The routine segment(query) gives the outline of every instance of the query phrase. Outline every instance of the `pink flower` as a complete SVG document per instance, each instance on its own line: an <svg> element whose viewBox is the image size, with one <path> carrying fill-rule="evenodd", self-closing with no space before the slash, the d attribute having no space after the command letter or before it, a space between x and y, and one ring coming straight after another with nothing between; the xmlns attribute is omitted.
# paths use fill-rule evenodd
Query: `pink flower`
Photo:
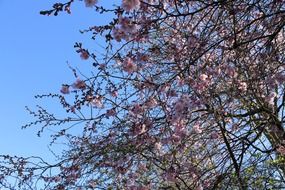
<svg viewBox="0 0 285 190"><path fill-rule="evenodd" d="M117 41L119 42L123 39L124 39L126 35L125 34L123 30L119 28L114 28L112 31L113 38Z"/></svg>
<svg viewBox="0 0 285 190"><path fill-rule="evenodd" d="M136 58L138 62L143 62L144 63L148 61L149 59L148 55L146 54L138 53L137 56L137 58Z"/></svg>
<svg viewBox="0 0 285 190"><path fill-rule="evenodd" d="M133 22L130 18L126 17L120 17L119 20L119 24L121 25L121 29L124 34L126 35L130 35L135 33L138 29L138 25Z"/></svg>
<svg viewBox="0 0 285 190"><path fill-rule="evenodd" d="M284 74L280 72L281 73L277 73L275 77L278 84L280 84L284 83L285 79L285 75Z"/></svg>
<svg viewBox="0 0 285 190"><path fill-rule="evenodd" d="M71 112L74 113L75 113L76 109L73 105L70 109Z"/></svg>
<svg viewBox="0 0 285 190"><path fill-rule="evenodd" d="M91 7L95 6L95 5L97 2L97 0L84 0L86 8L87 7Z"/></svg>
<svg viewBox="0 0 285 190"><path fill-rule="evenodd" d="M278 152L283 155L285 155L285 147L281 145L277 148L277 152Z"/></svg>
<svg viewBox="0 0 285 190"><path fill-rule="evenodd" d="M146 186L130 185L132 186L127 187L127 190L150 190L150 188Z"/></svg>
<svg viewBox="0 0 285 190"><path fill-rule="evenodd" d="M107 109L106 116L108 117L117 115L116 114L116 113L115 109L109 109L108 111Z"/></svg>
<svg viewBox="0 0 285 190"><path fill-rule="evenodd" d="M198 42L198 38L196 36L192 35L188 37L187 42L189 48L194 49L192 48L197 48L198 44L199 46Z"/></svg>
<svg viewBox="0 0 285 190"><path fill-rule="evenodd" d="M176 91L172 89L173 90L168 91L167 96L172 97L176 97L177 95Z"/></svg>
<svg viewBox="0 0 285 190"><path fill-rule="evenodd" d="M95 180L90 180L88 183L90 187L94 188L94 190L97 184Z"/></svg>
<svg viewBox="0 0 285 190"><path fill-rule="evenodd" d="M156 100L157 99L151 98L150 98L146 104L147 107L149 108L153 108L158 104Z"/></svg>
<svg viewBox="0 0 285 190"><path fill-rule="evenodd" d="M104 106L102 102L102 98L101 97L97 97L93 99L92 102L93 105L98 108L103 108Z"/></svg>
<svg viewBox="0 0 285 190"><path fill-rule="evenodd" d="M239 85L238 88L240 90L243 92L245 92L247 89L247 83L243 82L239 82L238 85Z"/></svg>
<svg viewBox="0 0 285 190"><path fill-rule="evenodd" d="M193 130L194 132L199 134L202 133L202 129L201 129L200 125L197 124L193 126Z"/></svg>
<svg viewBox="0 0 285 190"><path fill-rule="evenodd" d="M89 55L87 51L83 50L82 50L80 55L81 59L86 60L89 58Z"/></svg>
<svg viewBox="0 0 285 190"><path fill-rule="evenodd" d="M114 90L110 92L111 96L113 97L117 97L118 95L118 91Z"/></svg>
<svg viewBox="0 0 285 190"><path fill-rule="evenodd" d="M178 86L180 87L184 85L185 83L184 79L182 79L182 78L178 76L177 78Z"/></svg>
<svg viewBox="0 0 285 190"><path fill-rule="evenodd" d="M137 70L137 66L134 64L132 59L130 58L126 58L123 63L122 66L124 71L129 73L130 74Z"/></svg>
<svg viewBox="0 0 285 190"><path fill-rule="evenodd" d="M238 77L237 76L237 72L236 72L234 67L228 66L226 69L226 73L229 77L234 78Z"/></svg>
<svg viewBox="0 0 285 190"><path fill-rule="evenodd" d="M165 179L171 182L176 182L177 181L176 178L176 174L174 169L172 168L170 168L170 169L166 171L165 175Z"/></svg>
<svg viewBox="0 0 285 190"><path fill-rule="evenodd" d="M140 125L142 124L137 124L134 126L133 133L135 135L140 135L148 131L147 130L147 129L145 124Z"/></svg>
<svg viewBox="0 0 285 190"><path fill-rule="evenodd" d="M156 142L154 145L155 149L158 151L160 151L162 147L162 146L161 142Z"/></svg>
<svg viewBox="0 0 285 190"><path fill-rule="evenodd" d="M182 140L186 135L187 132L185 126L180 124L176 124L178 125L175 125L174 133L172 137L172 140L176 143L177 143L181 142L181 138Z"/></svg>
<svg viewBox="0 0 285 190"><path fill-rule="evenodd" d="M203 190L204 189L202 185L200 183L200 185L198 185L198 188L197 186L195 190Z"/></svg>
<svg viewBox="0 0 285 190"><path fill-rule="evenodd" d="M174 109L176 113L181 113L185 110L185 106L183 101L177 101L175 104Z"/></svg>
<svg viewBox="0 0 285 190"><path fill-rule="evenodd" d="M214 132L210 135L211 139L218 139L220 136L218 132Z"/></svg>
<svg viewBox="0 0 285 190"><path fill-rule="evenodd" d="M69 94L70 93L69 89L69 85L62 85L62 87L60 91L62 94Z"/></svg>
<svg viewBox="0 0 285 190"><path fill-rule="evenodd" d="M132 113L136 115L141 114L143 111L142 105L141 107L139 104L136 104L136 106L135 104L131 110Z"/></svg>
<svg viewBox="0 0 285 190"><path fill-rule="evenodd" d="M73 83L72 87L75 89L79 89L82 90L86 89L86 85L85 82L80 79L78 79L74 82L76 83Z"/></svg>
<svg viewBox="0 0 285 190"><path fill-rule="evenodd" d="M108 65L104 64L99 64L99 69L103 70L107 68L105 67Z"/></svg>
<svg viewBox="0 0 285 190"><path fill-rule="evenodd" d="M122 2L122 6L124 10L128 12L132 10L139 9L140 5L140 0L123 0Z"/></svg>
<svg viewBox="0 0 285 190"><path fill-rule="evenodd" d="M71 14L71 11L70 6L67 6L63 9L69 14Z"/></svg>
<svg viewBox="0 0 285 190"><path fill-rule="evenodd" d="M140 163L138 166L138 169L143 172L147 171L147 168L145 164Z"/></svg>
<svg viewBox="0 0 285 190"><path fill-rule="evenodd" d="M266 100L270 105L274 105L274 101L277 96L278 95L274 92L272 92L272 94L271 92L267 98L266 96Z"/></svg>
<svg viewBox="0 0 285 190"><path fill-rule="evenodd" d="M186 97L182 96L181 98L176 101L178 102L175 102L174 107L175 113L180 114L181 114L187 110L189 106L189 98L185 96Z"/></svg>
<svg viewBox="0 0 285 190"><path fill-rule="evenodd" d="M206 81L208 77L206 74L201 74L199 78L201 79L199 80Z"/></svg>

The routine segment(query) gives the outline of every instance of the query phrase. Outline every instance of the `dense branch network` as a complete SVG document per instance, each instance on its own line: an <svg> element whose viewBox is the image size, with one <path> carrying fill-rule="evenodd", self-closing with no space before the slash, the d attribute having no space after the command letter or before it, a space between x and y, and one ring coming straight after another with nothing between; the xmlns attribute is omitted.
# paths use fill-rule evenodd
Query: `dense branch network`
<svg viewBox="0 0 285 190"><path fill-rule="evenodd" d="M83 60L93 60L89 78L79 74L77 70L71 68L76 79L74 83L64 84L61 89L61 93L37 96L37 98L56 98L66 113L64 118L59 117L40 106L36 112L27 109L37 119L24 127L41 124L39 135L47 128L58 125L60 130L53 135L52 143L60 139L65 139L69 146L59 157L59 163L49 164L38 158L23 158L4 156L2 160L0 182L6 188L15 188L8 183L15 178L18 186L33 189L40 184L47 189L125 189L136 190L159 189L285 189L285 156L284 105L285 101L284 86L285 77L284 50L285 1L281 0L228 1L220 0L122 0L121 4L108 9L95 0L84 0L86 6L93 8L100 14L112 13L114 18L104 26L93 26L81 33L92 32L94 41L101 37L105 39L105 51L100 54L93 53L81 43L75 43L76 51ZM40 12L45 15L57 15L61 10L71 14L71 7L74 1L55 4L51 10ZM78 136L78 127L81 132ZM76 126L77 132L73 130Z"/></svg>

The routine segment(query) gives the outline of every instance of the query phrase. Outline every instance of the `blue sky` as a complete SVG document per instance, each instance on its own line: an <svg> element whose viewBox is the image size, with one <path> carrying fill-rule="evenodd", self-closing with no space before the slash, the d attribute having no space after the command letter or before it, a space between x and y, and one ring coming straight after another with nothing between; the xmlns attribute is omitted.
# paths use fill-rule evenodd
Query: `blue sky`
<svg viewBox="0 0 285 190"><path fill-rule="evenodd" d="M106 22L106 17L98 16L93 9L86 9L83 2L76 2L72 8L72 15L61 14L57 17L40 16L39 11L49 9L55 1L36 1L28 0L22 1L0 0L0 21L1 25L0 36L0 84L1 88L0 99L0 154L14 154L22 156L37 155L45 157L51 156L47 148L49 141L48 135L44 136L40 138L36 136L37 127L29 128L25 130L21 130L22 125L33 120L25 110L25 106L30 106L32 109L36 104L44 102L34 99L34 95L52 92L58 92L62 83L71 83L74 79L72 74L66 65L67 60L72 66L79 67L85 73L90 71L91 63L87 61L82 61L75 52L73 46L76 41L86 42L89 47L98 48L95 43L90 40L90 35L83 35L79 33L79 29L84 29L90 26ZM58 109L55 104L54 109Z"/></svg>

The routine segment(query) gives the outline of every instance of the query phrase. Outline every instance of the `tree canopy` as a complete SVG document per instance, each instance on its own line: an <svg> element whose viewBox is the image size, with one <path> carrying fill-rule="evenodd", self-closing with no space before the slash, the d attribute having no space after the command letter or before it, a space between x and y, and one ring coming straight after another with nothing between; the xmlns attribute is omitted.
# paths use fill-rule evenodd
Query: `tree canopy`
<svg viewBox="0 0 285 190"><path fill-rule="evenodd" d="M41 99L50 98L57 99L59 104L65 112L65 116L55 114L40 106L35 111L27 109L36 119L23 127L40 126L39 135L48 128L59 129L52 136L52 143L63 140L68 144L55 163L47 163L44 158L32 157L26 158L3 155L0 166L0 184L6 189L74 189L78 190L91 189L124 189L128 190L173 189L207 190L214 189L285 189L285 154L284 107L285 99L284 88L285 76L284 53L285 0L279 0L153 0L122 0L115 5L103 7L100 0L84 0L86 7L97 11L93 14L113 15L110 22L100 26L96 25L80 32L92 34L92 40L104 40L104 52L93 52L78 41L74 46L81 59L92 62L88 75L72 68L75 77L74 81L62 85L60 92L36 96ZM51 10L41 11L42 15L58 16L62 13L72 14L73 0L67 2L55 3Z"/></svg>

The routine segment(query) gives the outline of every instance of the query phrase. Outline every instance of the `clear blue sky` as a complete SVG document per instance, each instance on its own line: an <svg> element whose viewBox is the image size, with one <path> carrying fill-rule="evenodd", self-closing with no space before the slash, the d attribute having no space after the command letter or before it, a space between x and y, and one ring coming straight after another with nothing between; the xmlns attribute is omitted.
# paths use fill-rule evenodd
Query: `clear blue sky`
<svg viewBox="0 0 285 190"><path fill-rule="evenodd" d="M73 65L82 69L86 73L90 69L91 62L82 61L75 52L73 46L76 41L84 41L89 47L98 48L90 39L90 35L83 35L79 33L79 29L85 29L92 25L98 24L106 22L106 18L101 17L96 14L94 10L85 8L84 2L76 2L72 8L72 15L61 14L57 17L40 16L39 11L49 9L55 1L48 0L42 1L27 0L23 1L0 0L0 22L1 26L0 33L0 85L1 89L0 98L0 154L14 154L22 156L37 155L47 157L51 155L48 151L47 146L49 142L48 135L41 138L35 136L38 128L33 127L22 131L20 126L32 120L32 119L25 110L26 105L32 107L41 101L34 100L34 95L52 92L58 92L62 83L68 83L74 80L72 74L68 68L66 63L67 61Z"/></svg>

